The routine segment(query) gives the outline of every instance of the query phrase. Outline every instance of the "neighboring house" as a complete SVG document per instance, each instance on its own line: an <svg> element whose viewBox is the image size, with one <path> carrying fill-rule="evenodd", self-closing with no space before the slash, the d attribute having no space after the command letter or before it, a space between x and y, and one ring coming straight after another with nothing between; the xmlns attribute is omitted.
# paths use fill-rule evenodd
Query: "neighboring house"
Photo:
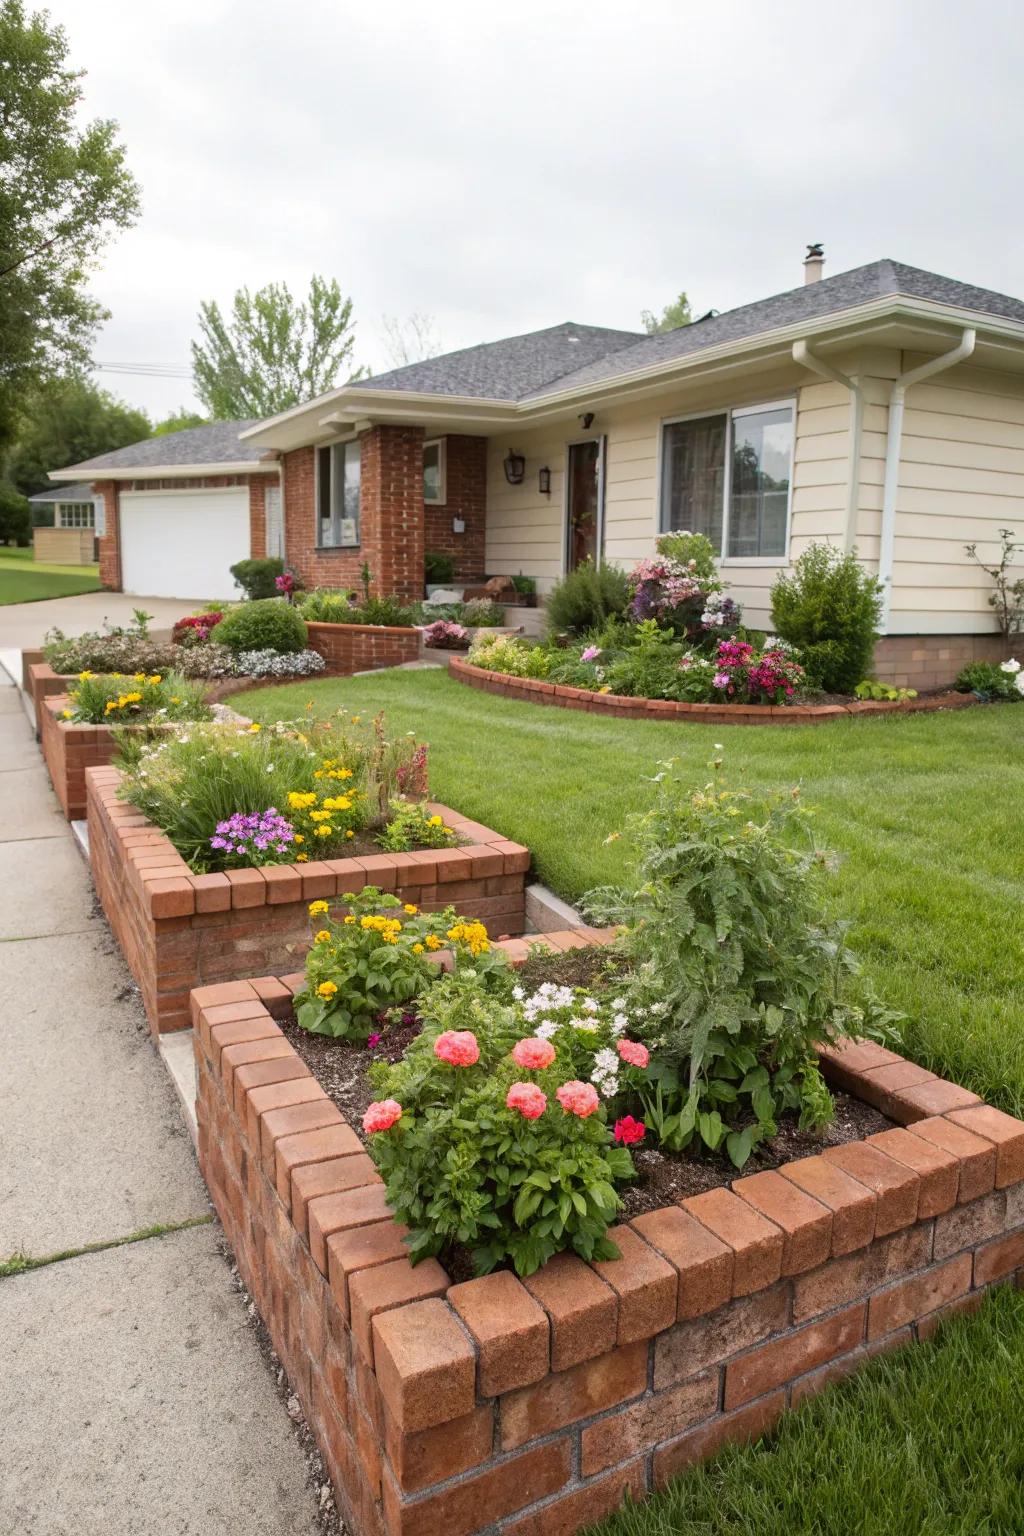
<svg viewBox="0 0 1024 1536"><path fill-rule="evenodd" d="M95 501L92 484L88 481L34 494L28 498L33 509L52 511L53 526L35 526L33 530L33 558L39 562L75 565L93 563L97 558L95 528Z"/></svg>
<svg viewBox="0 0 1024 1536"><path fill-rule="evenodd" d="M95 500L92 484L88 482L61 486L56 489L37 493L27 499L33 507L52 509L54 518L52 526L56 529L69 529L86 530L95 528Z"/></svg>
<svg viewBox="0 0 1024 1536"><path fill-rule="evenodd" d="M770 584L813 539L856 548L886 592L878 675L923 684L946 681L971 657L1005 654L989 605L989 580L963 551L969 541L994 554L1000 527L1024 528L1024 302L886 260L823 280L821 253L811 250L800 288L657 336L569 324L464 350L340 387L313 401L239 430L234 452L247 463L239 480L281 487L284 556L308 584L353 585L366 561L376 589L412 599L422 594L424 550L450 551L460 580L521 572L536 577L541 592L585 557L628 565L653 551L659 530L704 531L719 549L722 571L753 625L768 626ZM101 540L105 572L138 569L116 546L131 547L137 507L120 507ZM160 541L175 537L167 515L149 545L152 566L160 564ZM120 451L166 453L183 433ZM119 458L110 455L57 475L76 479ZM251 553L267 548L261 520L252 515ZM174 473L153 457L151 474ZM192 569L203 569L200 545Z"/></svg>

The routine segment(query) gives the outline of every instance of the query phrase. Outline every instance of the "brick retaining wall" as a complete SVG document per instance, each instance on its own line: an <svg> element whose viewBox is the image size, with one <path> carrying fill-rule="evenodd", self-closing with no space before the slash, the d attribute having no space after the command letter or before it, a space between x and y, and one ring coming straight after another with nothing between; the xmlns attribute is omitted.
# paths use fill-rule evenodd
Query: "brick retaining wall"
<svg viewBox="0 0 1024 1536"><path fill-rule="evenodd" d="M72 723L61 718L62 710L73 707L69 695L59 694L41 697L37 715L41 749L52 784L67 820L85 819L87 802L85 775L87 767L108 765L117 754L118 748L112 729L104 725ZM163 728L151 725L137 727L148 735L155 735Z"/></svg>
<svg viewBox="0 0 1024 1536"><path fill-rule="evenodd" d="M421 646L421 632L417 628L405 627L334 624L310 622L308 626L308 645L325 659L328 673L335 675L350 675L355 672L395 666L419 659Z"/></svg>
<svg viewBox="0 0 1024 1536"><path fill-rule="evenodd" d="M855 700L843 705L792 705L788 706L703 704L605 694L534 679L519 678L472 665L456 655L449 662L450 674L471 687L527 702L582 710L608 716L718 725L737 724L805 725L825 723L836 719L884 714L908 714L966 707L979 702L973 694L948 693L931 697L897 701Z"/></svg>
<svg viewBox="0 0 1024 1536"><path fill-rule="evenodd" d="M592 1265L565 1253L522 1282L507 1272L454 1285L436 1259L411 1267L378 1176L355 1134L287 1042L271 1015L287 1013L298 975L193 992L201 1168L239 1264L325 1457L341 1511L352 1536L567 1536L736 1440L759 1436L783 1413L879 1353L931 1335L944 1315L976 1306L984 1289L1021 1271L1024 1258L1024 1125L874 1044L823 1053L824 1070L907 1124L639 1217L613 1231L623 1258Z"/></svg>
<svg viewBox="0 0 1024 1536"><path fill-rule="evenodd" d="M36 653L26 652L23 656L23 690L31 697L36 714L37 732L41 732L40 717L43 699L68 692L71 684L76 680L74 675L57 674L53 668L42 659L26 662L26 658Z"/></svg>
<svg viewBox="0 0 1024 1536"><path fill-rule="evenodd" d="M496 934L520 934L525 924L525 886L530 850L443 806L435 807L467 842L459 848L364 856L200 875L194 874L167 838L143 814L117 799L118 770L96 766L86 771L90 859L98 897L141 993L153 1033L188 1027L190 988L266 972L291 970L309 945L308 901L320 898L331 900L372 883L428 910L441 910L451 902L467 915L480 918Z"/></svg>

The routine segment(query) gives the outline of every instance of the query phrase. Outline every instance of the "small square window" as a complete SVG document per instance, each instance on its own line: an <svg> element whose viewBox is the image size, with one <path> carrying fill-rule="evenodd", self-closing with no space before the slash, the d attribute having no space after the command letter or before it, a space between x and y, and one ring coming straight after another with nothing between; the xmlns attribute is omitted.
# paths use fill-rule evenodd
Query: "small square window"
<svg viewBox="0 0 1024 1536"><path fill-rule="evenodd" d="M446 500L446 468L445 439L440 439L424 443L424 503L432 505L444 505Z"/></svg>

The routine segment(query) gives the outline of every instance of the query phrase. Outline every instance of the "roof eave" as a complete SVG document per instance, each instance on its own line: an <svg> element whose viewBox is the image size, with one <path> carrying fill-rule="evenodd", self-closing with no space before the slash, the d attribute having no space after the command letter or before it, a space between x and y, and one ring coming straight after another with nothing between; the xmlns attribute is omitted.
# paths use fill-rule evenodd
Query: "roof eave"
<svg viewBox="0 0 1024 1536"><path fill-rule="evenodd" d="M205 464L174 464L120 467L83 464L49 472L48 478L54 482L85 481L92 483L109 480L186 479L213 476L279 472L279 463L275 460L203 463Z"/></svg>

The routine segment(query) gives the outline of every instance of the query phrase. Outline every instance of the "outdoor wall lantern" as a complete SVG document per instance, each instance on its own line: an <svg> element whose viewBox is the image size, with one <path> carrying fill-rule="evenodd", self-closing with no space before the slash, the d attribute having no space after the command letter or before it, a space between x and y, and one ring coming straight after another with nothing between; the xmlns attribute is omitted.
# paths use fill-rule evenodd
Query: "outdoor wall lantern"
<svg viewBox="0 0 1024 1536"><path fill-rule="evenodd" d="M550 467L545 467L540 468L538 476L538 484L540 493L546 495L550 495L551 491L551 474Z"/></svg>
<svg viewBox="0 0 1024 1536"><path fill-rule="evenodd" d="M503 463L504 470L507 482L511 485L521 485L524 478L526 461L525 456L510 449Z"/></svg>

